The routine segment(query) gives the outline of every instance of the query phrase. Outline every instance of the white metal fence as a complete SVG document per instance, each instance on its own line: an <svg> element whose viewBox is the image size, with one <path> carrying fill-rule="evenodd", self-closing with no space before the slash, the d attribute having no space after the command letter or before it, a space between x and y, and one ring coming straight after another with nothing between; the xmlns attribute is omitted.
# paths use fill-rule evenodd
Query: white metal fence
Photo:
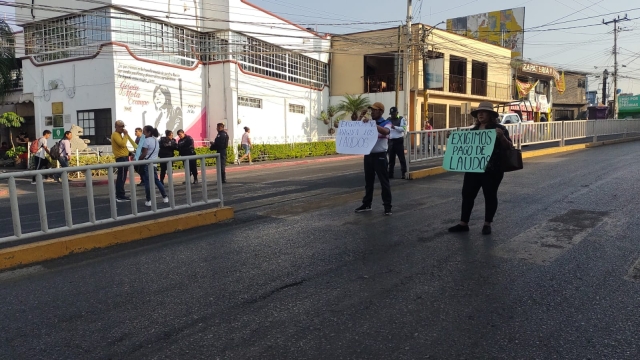
<svg viewBox="0 0 640 360"><path fill-rule="evenodd" d="M626 136L632 134L640 135L640 119L632 120L587 120L573 121L511 124L505 125L509 132L515 147L521 150L522 146L546 143L558 142L558 146L564 146L566 140L581 139L592 137L595 143L599 136L620 135ZM466 130L470 128L450 128L426 131L412 131L407 133L405 140L405 150L407 154L408 165L443 157L446 150L447 138L452 131Z"/></svg>
<svg viewBox="0 0 640 360"><path fill-rule="evenodd" d="M220 167L220 154L208 154L191 156L105 164L8 173L0 174L0 181L8 180L8 186L13 229L13 235L0 238L0 243L6 243L22 239L26 239L46 234L58 233L77 229L94 227L99 225L136 218L209 204L223 206L222 181ZM40 219L40 230L24 233L21 225L19 192L16 183L16 179L23 178L30 178L36 176L36 189L38 210ZM65 227L49 228L47 205L44 188L44 176L55 175L59 175L62 183L62 198L64 210ZM89 222L75 223L73 217L69 179L69 172L84 172L85 176L86 196ZM92 171L107 169L108 179L108 192L110 216L101 220L97 219ZM118 215L115 184L116 168L128 167L129 172L128 176L131 201L130 200L131 213L123 216ZM136 195L135 166L148 166L151 207L149 211L139 212ZM169 203L168 207L158 208L156 201L156 189L153 168L160 163L167 163L167 176L168 182L165 188ZM185 188L185 204L176 203L174 172L171 165L176 162L184 162ZM200 200L193 199L196 194L192 194L192 185L189 180L190 173L189 160L200 160L201 192ZM209 199L205 159L216 159L217 198Z"/></svg>

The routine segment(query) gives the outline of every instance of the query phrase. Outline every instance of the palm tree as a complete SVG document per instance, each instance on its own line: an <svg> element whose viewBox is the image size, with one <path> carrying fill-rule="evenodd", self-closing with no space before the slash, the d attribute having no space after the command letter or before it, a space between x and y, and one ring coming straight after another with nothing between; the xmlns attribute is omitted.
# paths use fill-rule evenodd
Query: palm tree
<svg viewBox="0 0 640 360"><path fill-rule="evenodd" d="M4 97L13 90L14 86L12 79L12 70L16 69L17 63L15 57L15 39L12 28L4 20L0 19L0 101L4 99Z"/></svg>
<svg viewBox="0 0 640 360"><path fill-rule="evenodd" d="M346 94L343 99L337 107L337 111L341 113L338 118L339 120L344 119L348 114L353 119L358 117L359 113L363 110L365 110L370 106L370 102L368 98L361 95L354 96Z"/></svg>

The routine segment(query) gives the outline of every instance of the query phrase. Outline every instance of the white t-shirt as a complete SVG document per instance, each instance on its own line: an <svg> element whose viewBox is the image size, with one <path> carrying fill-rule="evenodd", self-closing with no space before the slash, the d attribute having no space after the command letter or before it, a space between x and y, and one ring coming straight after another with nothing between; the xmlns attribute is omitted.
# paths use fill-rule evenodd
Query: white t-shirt
<svg viewBox="0 0 640 360"><path fill-rule="evenodd" d="M149 137L144 139L144 143L143 147L147 149L147 152L145 158L139 160L150 160L158 158L159 148L159 144L157 139L153 137Z"/></svg>
<svg viewBox="0 0 640 360"><path fill-rule="evenodd" d="M46 153L44 147L47 146L47 139L46 139L43 137L42 137L36 141L38 141L38 146L39 150L35 153L35 156L40 158L45 159L46 157Z"/></svg>
<svg viewBox="0 0 640 360"><path fill-rule="evenodd" d="M241 144L244 145L250 145L249 143L251 139L250 137L250 133L246 132L245 132L242 137Z"/></svg>

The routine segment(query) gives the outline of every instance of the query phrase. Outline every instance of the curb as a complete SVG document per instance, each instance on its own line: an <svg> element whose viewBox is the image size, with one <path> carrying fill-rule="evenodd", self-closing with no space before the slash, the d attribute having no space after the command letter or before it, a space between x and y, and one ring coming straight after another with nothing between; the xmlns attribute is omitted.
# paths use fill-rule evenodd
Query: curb
<svg viewBox="0 0 640 360"><path fill-rule="evenodd" d="M234 210L230 207L223 207L156 219L122 226L49 240L4 249L0 249L0 271L12 268L64 257L71 254L80 253L135 241L217 223L234 218Z"/></svg>
<svg viewBox="0 0 640 360"><path fill-rule="evenodd" d="M611 140L592 143L565 146L565 147L552 148L522 152L522 158L524 159L560 153L574 151L603 146L636 141L640 140L640 136ZM447 172L443 167L435 167L433 168L423 169L411 172L408 173L408 179L414 180L437 175L442 174Z"/></svg>
<svg viewBox="0 0 640 360"><path fill-rule="evenodd" d="M226 170L227 174L232 173L250 171L254 169L262 169L287 167L318 163L332 162L360 158L361 156L357 155L355 156L341 156L329 158L317 158L309 160L291 161L276 163L271 163L267 162L263 164L241 166L239 167L228 167L232 164L228 164ZM69 187L86 187L86 182L82 180L74 180L69 182ZM93 186L108 185L108 180L106 179L93 180ZM212 175L216 174L216 169L207 169L206 175ZM174 172L174 177L184 177L184 172ZM140 181L140 177L135 175L135 180L136 182Z"/></svg>

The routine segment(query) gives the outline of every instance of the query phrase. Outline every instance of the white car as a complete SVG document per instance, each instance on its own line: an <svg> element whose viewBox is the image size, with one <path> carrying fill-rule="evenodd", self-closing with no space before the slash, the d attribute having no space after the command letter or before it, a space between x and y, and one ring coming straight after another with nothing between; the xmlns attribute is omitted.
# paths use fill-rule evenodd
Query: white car
<svg viewBox="0 0 640 360"><path fill-rule="evenodd" d="M499 120L500 124L505 125L512 125L507 127L513 141L515 141L523 136L523 135L527 130L523 128L516 125L520 124L535 123L532 121L523 121L517 113L506 113L502 114L499 114Z"/></svg>

